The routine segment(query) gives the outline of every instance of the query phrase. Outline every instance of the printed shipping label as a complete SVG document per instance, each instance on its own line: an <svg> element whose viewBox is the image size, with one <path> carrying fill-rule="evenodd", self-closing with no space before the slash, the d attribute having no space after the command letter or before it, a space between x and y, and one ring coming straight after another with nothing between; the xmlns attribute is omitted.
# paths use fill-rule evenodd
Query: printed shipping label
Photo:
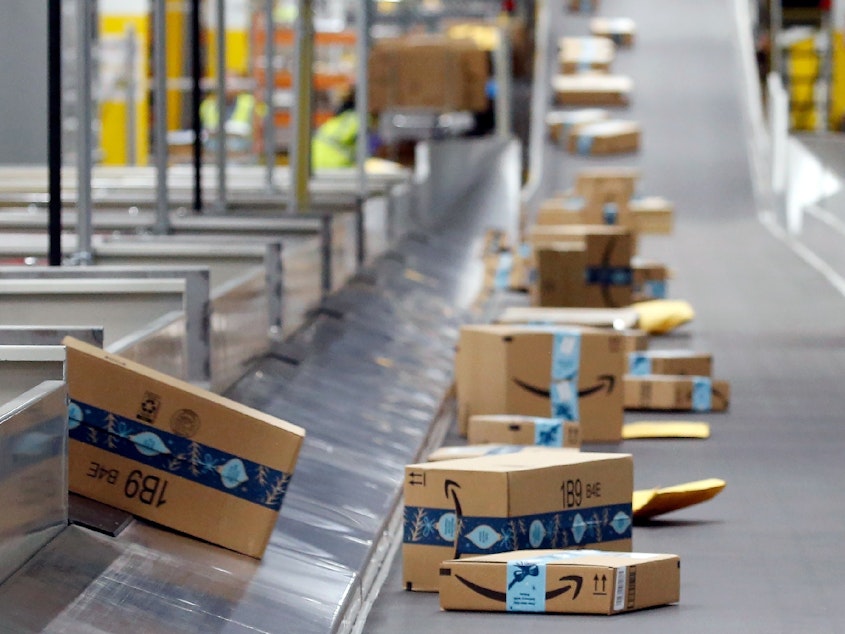
<svg viewBox="0 0 845 634"><path fill-rule="evenodd" d="M624 567L617 569L615 586L613 610L616 611L620 611L624 609L626 605L627 585L627 568Z"/></svg>

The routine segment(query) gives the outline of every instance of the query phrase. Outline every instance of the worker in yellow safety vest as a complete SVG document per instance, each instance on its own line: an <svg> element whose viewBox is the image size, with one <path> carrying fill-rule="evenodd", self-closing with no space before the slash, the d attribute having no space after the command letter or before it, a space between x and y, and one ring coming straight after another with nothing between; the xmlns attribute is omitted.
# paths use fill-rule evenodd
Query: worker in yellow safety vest
<svg viewBox="0 0 845 634"><path fill-rule="evenodd" d="M236 152L247 152L252 148L254 139L254 128L256 120L259 115L255 97L250 93L237 91L230 80L227 80L226 103L226 108L223 127L227 140L227 148ZM216 147L220 124L220 115L218 111L217 96L213 94L206 97L200 105L200 119L203 127L204 143L207 150Z"/></svg>
<svg viewBox="0 0 845 634"><path fill-rule="evenodd" d="M355 108L354 92L346 97L334 116L319 127L313 135L311 151L312 165L314 169L337 168L350 167L355 165L356 157L356 146L359 129L358 117Z"/></svg>

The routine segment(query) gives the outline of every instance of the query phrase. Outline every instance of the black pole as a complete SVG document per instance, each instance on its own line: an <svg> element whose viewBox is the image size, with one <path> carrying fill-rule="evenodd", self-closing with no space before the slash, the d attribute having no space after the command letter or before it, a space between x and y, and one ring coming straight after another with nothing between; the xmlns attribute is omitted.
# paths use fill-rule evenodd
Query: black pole
<svg viewBox="0 0 845 634"><path fill-rule="evenodd" d="M201 178L202 148L200 111L201 97L201 89L200 85L201 71L200 28L200 0L192 0L191 23L191 57L192 79L192 99L191 103L192 125L194 134L193 153L194 177L194 209L196 213L202 213L202 187Z"/></svg>
<svg viewBox="0 0 845 634"><path fill-rule="evenodd" d="M62 258L61 237L62 230L61 171L61 135L61 10L61 0L50 0L48 7L48 159L49 181L49 265L60 266Z"/></svg>

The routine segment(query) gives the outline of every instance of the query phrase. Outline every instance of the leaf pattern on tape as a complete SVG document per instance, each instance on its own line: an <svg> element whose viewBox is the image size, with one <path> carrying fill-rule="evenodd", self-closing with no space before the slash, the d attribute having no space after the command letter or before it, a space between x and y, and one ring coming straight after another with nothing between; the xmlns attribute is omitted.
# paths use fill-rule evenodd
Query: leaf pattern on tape
<svg viewBox="0 0 845 634"><path fill-rule="evenodd" d="M412 522L410 541L415 542L420 540L423 528L425 524L426 516L426 511L421 507L417 509Z"/></svg>
<svg viewBox="0 0 845 634"><path fill-rule="evenodd" d="M195 441L191 441L190 448L190 471L193 476L198 477L200 473L202 458L202 446Z"/></svg>
<svg viewBox="0 0 845 634"><path fill-rule="evenodd" d="M257 473L257 480L262 487L266 488L268 483L268 477L269 473L268 468L264 465L259 465Z"/></svg>
<svg viewBox="0 0 845 634"><path fill-rule="evenodd" d="M277 479L275 483L265 496L264 504L267 506L274 506L280 502L284 495L291 477L289 474L282 473Z"/></svg>

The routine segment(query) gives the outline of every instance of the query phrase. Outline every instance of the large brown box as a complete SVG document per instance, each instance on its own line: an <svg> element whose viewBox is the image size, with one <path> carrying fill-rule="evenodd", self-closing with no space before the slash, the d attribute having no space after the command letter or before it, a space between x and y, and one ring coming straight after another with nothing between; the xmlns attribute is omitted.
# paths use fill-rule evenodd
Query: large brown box
<svg viewBox="0 0 845 634"><path fill-rule="evenodd" d="M67 337L67 379L70 401L69 484L72 491L157 523L253 557L261 557L275 525L303 441L304 429L91 346Z"/></svg>
<svg viewBox="0 0 845 634"><path fill-rule="evenodd" d="M610 120L576 125L570 128L568 142L568 151L573 154L592 156L616 154L635 152L639 150L641 137L641 129L638 123L630 121Z"/></svg>
<svg viewBox="0 0 845 634"><path fill-rule="evenodd" d="M632 296L632 273L630 265L633 247L631 234L627 230L615 227L566 225L535 227L530 240L535 243L535 255L537 271L536 282L532 289L532 298L535 305L553 307L620 307L630 305Z"/></svg>
<svg viewBox="0 0 845 634"><path fill-rule="evenodd" d="M629 454L585 453L564 449L547 449L528 452L409 465L405 469L403 551L403 585L408 590L437 591L440 566L443 560L522 549L576 548L600 544L604 550L630 551L633 486L633 461Z"/></svg>
<svg viewBox="0 0 845 634"><path fill-rule="evenodd" d="M629 353L628 358L628 373L632 375L673 375L678 376L682 375L712 377L712 355L708 353L702 353L689 350L649 350Z"/></svg>
<svg viewBox="0 0 845 634"><path fill-rule="evenodd" d="M555 95L556 103L566 106L628 106L633 88L633 82L630 77L618 75L583 73L582 74L558 75L552 78L552 88Z"/></svg>
<svg viewBox="0 0 845 634"><path fill-rule="evenodd" d="M440 36L425 36L415 35L399 39L379 40L374 45L369 58L370 85L369 106L371 111L378 112L393 107L431 108L438 110L459 110L482 111L487 109L486 83L490 74L488 54L469 40L456 40Z"/></svg>
<svg viewBox="0 0 845 634"><path fill-rule="evenodd" d="M580 420L583 442L620 442L623 421L623 396L620 388L626 362L622 336L611 330L545 325L474 325L462 327L456 357L456 379L458 403L458 427L460 435L466 435L469 416L481 414L512 414Z"/></svg>
<svg viewBox="0 0 845 634"><path fill-rule="evenodd" d="M675 554L617 553L588 550L568 551L546 550L542 551L519 551L444 561L440 570L440 604L443 609L506 612L601 614L607 615L676 603L680 598L680 560Z"/></svg>
<svg viewBox="0 0 845 634"><path fill-rule="evenodd" d="M553 447L578 448L581 446L580 422L553 418L513 415L476 415L470 417L468 424L467 442L474 445L487 444L530 445Z"/></svg>
<svg viewBox="0 0 845 634"><path fill-rule="evenodd" d="M637 410L662 410L708 412L724 411L728 409L730 398L730 387L728 382L701 376L636 375L627 374L624 378L624 409Z"/></svg>
<svg viewBox="0 0 845 634"><path fill-rule="evenodd" d="M608 72L615 56L615 45L610 39L594 37L564 37L559 40L559 59L561 72L565 74L592 71L599 71Z"/></svg>

